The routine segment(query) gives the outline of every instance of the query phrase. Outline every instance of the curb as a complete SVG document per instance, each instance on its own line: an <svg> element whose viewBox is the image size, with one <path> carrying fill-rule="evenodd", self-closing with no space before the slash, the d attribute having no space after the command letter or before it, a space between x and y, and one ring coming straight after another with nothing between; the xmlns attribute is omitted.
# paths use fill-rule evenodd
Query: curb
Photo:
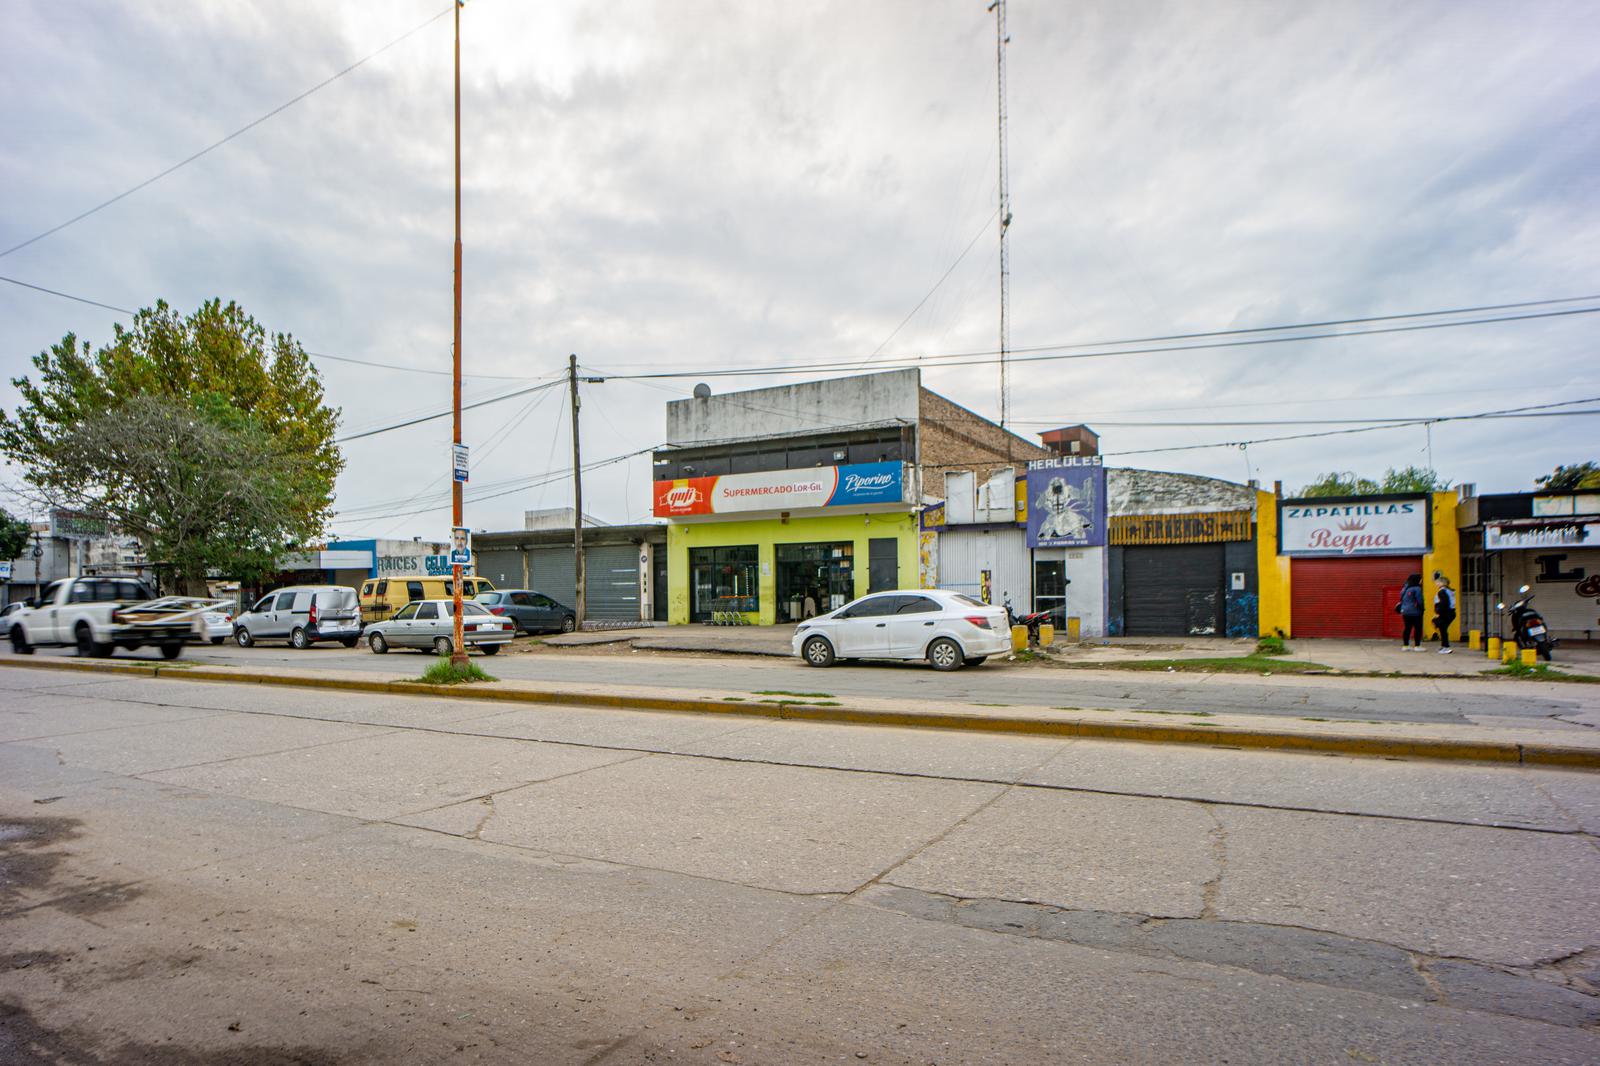
<svg viewBox="0 0 1600 1066"><path fill-rule="evenodd" d="M693 697L648 696L485 687L434 686L418 682L245 673L208 667L179 667L150 663L89 663L72 660L23 660L7 657L0 666L148 677L398 695L444 697L498 702L729 715L797 721L1110 740L1377 757L1408 758L1551 767L1600 771L1600 748L1490 741L1298 733L1258 729L1047 719L1016 715L983 715L959 712L895 711L790 702L764 703L736 702Z"/></svg>

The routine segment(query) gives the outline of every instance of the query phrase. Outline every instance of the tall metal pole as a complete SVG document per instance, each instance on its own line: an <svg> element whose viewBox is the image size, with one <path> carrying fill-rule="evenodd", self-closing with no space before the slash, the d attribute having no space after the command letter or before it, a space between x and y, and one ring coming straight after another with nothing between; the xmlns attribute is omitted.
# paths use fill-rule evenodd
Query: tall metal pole
<svg viewBox="0 0 1600 1066"><path fill-rule="evenodd" d="M585 619L586 607L586 575L583 535L584 524L582 494L582 473L579 420L580 402L579 398L576 354L569 356L569 376L574 484L575 590L575 627L581 629Z"/></svg>
<svg viewBox="0 0 1600 1066"><path fill-rule="evenodd" d="M996 15L997 107L998 153L1000 315L999 323L1000 425L1004 430L1009 420L1009 271L1007 237L1012 218L1009 202L1006 94L1006 47L1009 41L1006 29L1006 0L993 0L989 7ZM1009 455L1010 445L1009 438L1007 444Z"/></svg>
<svg viewBox="0 0 1600 1066"><path fill-rule="evenodd" d="M458 0L454 8L455 37L454 50L454 215L455 228L454 251L453 376L453 442L458 445L462 442L461 399L462 357L462 251L461 228L461 148L460 13L462 3ZM468 660L463 637L463 566L453 563L453 636L451 662L457 666L465 666ZM453 527L463 526L463 484L452 475L452 503Z"/></svg>

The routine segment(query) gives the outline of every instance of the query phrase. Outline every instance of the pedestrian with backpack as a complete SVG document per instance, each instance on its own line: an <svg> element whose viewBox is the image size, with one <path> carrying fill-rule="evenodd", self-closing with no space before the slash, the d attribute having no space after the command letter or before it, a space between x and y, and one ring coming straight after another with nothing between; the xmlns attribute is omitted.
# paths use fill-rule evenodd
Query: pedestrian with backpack
<svg viewBox="0 0 1600 1066"><path fill-rule="evenodd" d="M1402 617L1403 626L1402 639L1402 650L1410 650L1421 651L1425 604L1422 586L1422 578L1420 574L1410 574L1407 579L1395 609Z"/></svg>
<svg viewBox="0 0 1600 1066"><path fill-rule="evenodd" d="M1451 654L1452 650L1449 640L1449 628L1457 616L1457 597L1448 577L1437 571L1433 574L1437 589L1434 606L1435 610L1434 620L1441 644L1439 654Z"/></svg>

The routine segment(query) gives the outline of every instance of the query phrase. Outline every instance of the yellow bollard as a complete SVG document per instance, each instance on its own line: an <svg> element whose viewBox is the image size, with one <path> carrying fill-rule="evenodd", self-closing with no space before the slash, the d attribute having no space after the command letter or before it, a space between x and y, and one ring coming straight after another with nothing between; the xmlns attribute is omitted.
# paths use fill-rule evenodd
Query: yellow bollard
<svg viewBox="0 0 1600 1066"><path fill-rule="evenodd" d="M1537 657L1538 653L1536 648L1524 648L1520 650L1520 660L1523 666L1532 667L1537 664Z"/></svg>
<svg viewBox="0 0 1600 1066"><path fill-rule="evenodd" d="M1022 651L1026 649L1028 645L1028 636L1027 627L1020 625L1015 625L1011 627L1011 642L1014 651Z"/></svg>
<svg viewBox="0 0 1600 1066"><path fill-rule="evenodd" d="M1070 616L1067 619L1067 639L1070 644L1076 644L1080 642L1081 624L1081 618Z"/></svg>
<svg viewBox="0 0 1600 1066"><path fill-rule="evenodd" d="M1039 643L1041 647L1048 647L1052 645L1055 637L1055 627L1050 623L1042 623L1039 632Z"/></svg>
<svg viewBox="0 0 1600 1066"><path fill-rule="evenodd" d="M1482 632L1475 629L1469 631L1468 638L1468 642L1469 650L1481 650L1482 644Z"/></svg>
<svg viewBox="0 0 1600 1066"><path fill-rule="evenodd" d="M1502 650L1501 661L1505 664L1509 664L1517 659L1517 648L1513 641L1505 641L1502 645Z"/></svg>
<svg viewBox="0 0 1600 1066"><path fill-rule="evenodd" d="M1493 660L1499 660L1501 656L1502 641L1500 637L1496 636L1490 636L1487 641L1486 645L1487 657Z"/></svg>

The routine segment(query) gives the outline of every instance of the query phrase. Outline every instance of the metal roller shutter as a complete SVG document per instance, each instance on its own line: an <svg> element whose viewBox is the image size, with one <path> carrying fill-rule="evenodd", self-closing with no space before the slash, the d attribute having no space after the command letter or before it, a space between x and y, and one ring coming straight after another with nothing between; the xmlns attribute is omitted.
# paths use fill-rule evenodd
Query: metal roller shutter
<svg viewBox="0 0 1600 1066"><path fill-rule="evenodd" d="M591 621L638 621L640 617L640 601L638 577L638 548L631 545L607 545L585 549L586 614Z"/></svg>
<svg viewBox="0 0 1600 1066"><path fill-rule="evenodd" d="M1126 547L1123 554L1124 630L1127 635L1180 635L1209 636L1221 634L1224 615L1224 545L1212 544Z"/></svg>
<svg viewBox="0 0 1600 1066"><path fill-rule="evenodd" d="M569 608L575 606L575 563L573 547L536 548L528 550L529 574L529 587L533 590L546 594Z"/></svg>
<svg viewBox="0 0 1600 1066"><path fill-rule="evenodd" d="M1397 557L1296 558L1291 561L1291 632L1294 637L1383 638L1399 639L1402 619L1394 610L1407 575L1421 572L1420 556Z"/></svg>
<svg viewBox="0 0 1600 1066"><path fill-rule="evenodd" d="M499 589L520 588L523 580L521 551L514 549L478 551L475 556L476 574L489 580Z"/></svg>

